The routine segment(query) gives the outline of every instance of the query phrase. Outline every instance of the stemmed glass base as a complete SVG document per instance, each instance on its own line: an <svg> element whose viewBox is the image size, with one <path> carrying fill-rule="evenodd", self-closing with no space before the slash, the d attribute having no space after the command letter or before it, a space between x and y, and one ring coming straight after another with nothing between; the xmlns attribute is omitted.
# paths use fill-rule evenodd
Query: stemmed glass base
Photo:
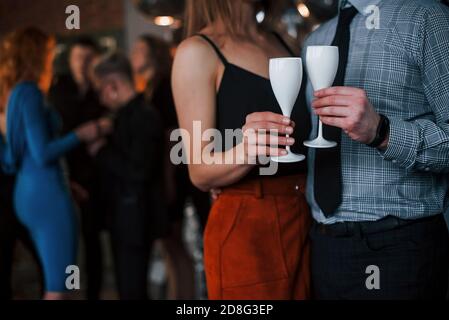
<svg viewBox="0 0 449 320"><path fill-rule="evenodd" d="M299 162L305 160L306 157L305 156L301 154L297 154L293 153L290 149L290 147L287 147L286 149L288 153L286 154L288 155L281 156L277 156L271 157L271 160L275 162L282 163L288 163Z"/></svg>
<svg viewBox="0 0 449 320"><path fill-rule="evenodd" d="M332 148L337 146L337 142L327 140L322 137L317 137L317 138L312 140L306 141L304 141L304 145L308 147L315 148Z"/></svg>
<svg viewBox="0 0 449 320"><path fill-rule="evenodd" d="M292 153L288 153L287 155L283 156L275 157L271 157L271 160L275 162L282 163L288 163L299 162L305 160L305 156Z"/></svg>
<svg viewBox="0 0 449 320"><path fill-rule="evenodd" d="M323 125L321 119L319 122L318 133L318 135L316 139L305 141L304 144L305 146L313 148L332 148L337 146L337 142L326 140L323 136Z"/></svg>

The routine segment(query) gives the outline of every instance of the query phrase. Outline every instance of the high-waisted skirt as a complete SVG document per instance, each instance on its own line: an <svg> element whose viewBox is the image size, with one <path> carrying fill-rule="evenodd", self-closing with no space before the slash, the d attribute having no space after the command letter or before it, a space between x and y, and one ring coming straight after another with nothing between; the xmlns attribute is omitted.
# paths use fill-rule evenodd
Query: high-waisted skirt
<svg viewBox="0 0 449 320"><path fill-rule="evenodd" d="M308 234L311 226L311 218L305 195L305 175L297 175L282 177L262 177L239 183L223 189L211 210L204 236L205 267L208 293L209 299L253 299L257 300L268 299L274 300L309 299L311 291L309 257L310 251Z"/></svg>

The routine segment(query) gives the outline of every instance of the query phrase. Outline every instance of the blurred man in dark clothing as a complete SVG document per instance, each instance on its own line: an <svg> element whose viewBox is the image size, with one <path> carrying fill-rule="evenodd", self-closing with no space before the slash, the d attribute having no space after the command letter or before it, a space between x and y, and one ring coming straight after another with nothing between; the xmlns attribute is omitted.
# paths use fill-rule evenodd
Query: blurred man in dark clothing
<svg viewBox="0 0 449 320"><path fill-rule="evenodd" d="M89 38L79 38L72 43L69 53L69 60L70 74L56 77L49 94L49 100L52 106L56 108L62 117L63 127L63 133L70 132L81 124L94 119L98 119L106 110L100 103L92 83L90 72L93 60L99 56L99 49L94 41ZM82 234L84 243L87 279L87 298L95 300L99 298L102 280L102 259L100 237L100 233L102 225L102 209L98 194L98 171L92 158L87 152L85 146L80 146L67 155L67 162L69 166L71 185L74 196L78 203L81 212Z"/></svg>
<svg viewBox="0 0 449 320"><path fill-rule="evenodd" d="M94 71L97 78L102 101L114 114L112 135L105 141L101 141L90 146L90 153L95 155L104 174L105 183L102 189L107 193L111 223L110 227L117 282L120 299L147 299L147 274L152 240L163 236L167 228L167 216L164 209L163 186L163 127L161 119L156 109L147 105L144 96L136 93L130 63L124 55L113 54L103 58L95 67Z"/></svg>

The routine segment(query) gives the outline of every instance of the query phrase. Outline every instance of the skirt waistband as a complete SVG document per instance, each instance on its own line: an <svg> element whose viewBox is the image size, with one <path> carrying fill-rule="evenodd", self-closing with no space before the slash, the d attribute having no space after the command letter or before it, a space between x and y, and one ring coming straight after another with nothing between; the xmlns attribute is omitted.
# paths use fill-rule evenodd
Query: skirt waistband
<svg viewBox="0 0 449 320"><path fill-rule="evenodd" d="M299 174L301 175L296 175L277 177L265 177L253 178L249 180L243 181L228 187L222 188L222 194L230 194L253 195L258 198L263 198L264 195L289 195L291 196L304 195L306 186L306 174Z"/></svg>

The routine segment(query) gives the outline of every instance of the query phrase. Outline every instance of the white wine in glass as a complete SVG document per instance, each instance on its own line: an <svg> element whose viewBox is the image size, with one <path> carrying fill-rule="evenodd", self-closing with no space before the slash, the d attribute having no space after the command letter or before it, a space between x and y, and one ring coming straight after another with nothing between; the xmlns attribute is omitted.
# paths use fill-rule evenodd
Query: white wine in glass
<svg viewBox="0 0 449 320"><path fill-rule="evenodd" d="M326 88L331 87L337 73L339 62L339 49L335 46L308 46L306 54L306 63L308 75L313 87L314 91L320 90ZM303 142L305 146L315 148L331 148L337 146L337 142L326 140L323 136L323 124L319 119L318 135L315 139Z"/></svg>
<svg viewBox="0 0 449 320"><path fill-rule="evenodd" d="M269 70L270 81L273 91L282 111L283 115L290 118L294 106L300 91L302 80L303 71L302 66L302 58L273 58L275 59L270 59ZM286 163L303 161L306 157L300 154L296 154L291 151L289 146L286 146L287 155L275 157L271 157L272 161Z"/></svg>

